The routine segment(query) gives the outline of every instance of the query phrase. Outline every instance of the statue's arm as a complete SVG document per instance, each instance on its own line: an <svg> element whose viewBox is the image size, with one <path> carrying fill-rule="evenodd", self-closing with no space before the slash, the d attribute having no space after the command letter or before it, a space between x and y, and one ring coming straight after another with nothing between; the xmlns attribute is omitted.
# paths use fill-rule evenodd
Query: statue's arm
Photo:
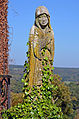
<svg viewBox="0 0 79 119"><path fill-rule="evenodd" d="M30 60L34 57L33 54L33 35L31 33L29 36L29 54Z"/></svg>
<svg viewBox="0 0 79 119"><path fill-rule="evenodd" d="M49 34L49 39L47 43L47 47L49 52L50 52L50 60L53 61L54 57L54 34L52 29L51 34Z"/></svg>
<svg viewBox="0 0 79 119"><path fill-rule="evenodd" d="M31 50L30 51L30 52L34 58L38 58L36 59L41 60L40 55L39 41L38 35L35 33L36 29L34 25L31 29L30 34L30 38L29 40L30 44L29 42L30 46L29 46Z"/></svg>

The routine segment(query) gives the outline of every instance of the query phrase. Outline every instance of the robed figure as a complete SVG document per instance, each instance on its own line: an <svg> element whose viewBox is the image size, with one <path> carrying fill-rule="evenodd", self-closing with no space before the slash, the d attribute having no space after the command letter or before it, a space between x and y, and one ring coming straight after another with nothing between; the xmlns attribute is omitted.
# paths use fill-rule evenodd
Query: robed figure
<svg viewBox="0 0 79 119"><path fill-rule="evenodd" d="M41 6L36 9L35 18L35 22L31 29L29 37L29 56L30 54L29 61L30 66L29 79L29 84L32 88L33 85L39 85L39 86L41 85L42 75L42 60L44 57L48 57L50 68L51 71L52 64L50 62L52 61L53 63L54 55L54 34L50 24L50 15L46 7L42 6ZM47 47L46 52L45 50L45 54L43 57L42 54L43 48L44 48Z"/></svg>

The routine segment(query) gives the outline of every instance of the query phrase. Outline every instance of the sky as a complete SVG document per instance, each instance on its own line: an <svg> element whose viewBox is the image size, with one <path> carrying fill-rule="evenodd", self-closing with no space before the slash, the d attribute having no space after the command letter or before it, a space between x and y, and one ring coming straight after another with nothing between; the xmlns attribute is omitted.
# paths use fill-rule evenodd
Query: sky
<svg viewBox="0 0 79 119"><path fill-rule="evenodd" d="M8 7L8 16L9 34L9 44L11 44L9 48L9 64L22 65L24 65L25 60L27 59L26 54L27 49L28 51L28 47L26 46L27 42L29 39L29 34L30 30L34 23L35 19L35 11L37 7L41 6L45 6L48 10L50 14L50 22L54 32L55 46L54 66L55 67L64 67L75 68L79 68L79 0L9 0Z"/></svg>

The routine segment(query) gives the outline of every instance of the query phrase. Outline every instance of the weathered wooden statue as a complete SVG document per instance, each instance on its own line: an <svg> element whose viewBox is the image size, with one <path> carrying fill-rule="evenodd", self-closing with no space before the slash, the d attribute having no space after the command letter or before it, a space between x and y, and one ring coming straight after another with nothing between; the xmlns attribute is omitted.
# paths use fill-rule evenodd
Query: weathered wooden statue
<svg viewBox="0 0 79 119"><path fill-rule="evenodd" d="M30 66L29 81L29 85L32 87L34 85L41 85L42 73L42 59L47 56L49 61L50 67L51 70L51 66L52 67L50 62L52 61L53 63L54 55L54 34L50 24L50 16L48 11L46 7L42 6L41 6L36 9L35 18L35 22L31 29L29 39L29 50L30 58L29 62ZM42 53L41 55L43 48L45 48L46 45L47 47L47 49L44 56L42 56Z"/></svg>

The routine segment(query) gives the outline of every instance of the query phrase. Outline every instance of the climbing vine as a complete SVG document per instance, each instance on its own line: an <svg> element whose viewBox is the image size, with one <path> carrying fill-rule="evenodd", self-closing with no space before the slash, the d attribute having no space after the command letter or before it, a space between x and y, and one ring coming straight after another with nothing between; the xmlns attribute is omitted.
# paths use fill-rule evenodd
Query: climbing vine
<svg viewBox="0 0 79 119"><path fill-rule="evenodd" d="M22 77L22 82L24 82L24 86L23 89L24 95L23 93L24 100L23 104L18 104L17 106L13 107L12 106L9 110L5 111L4 112L2 116L5 118L3 119L8 119L8 118L12 119L16 119L20 118L25 119L63 119L63 114L61 110L61 108L56 106L55 101L53 98L53 92L55 89L56 91L58 87L53 85L52 83L51 83L53 79L53 74L51 70L50 72L50 67L48 61L48 57L44 57L42 61L42 67L43 65L42 74L42 85L39 87L35 85L33 85L32 89L29 85L29 50L27 53L28 60L26 62L25 60L24 69L25 67L24 73L25 71L23 78ZM47 48L45 47L42 52L42 55L43 57Z"/></svg>

